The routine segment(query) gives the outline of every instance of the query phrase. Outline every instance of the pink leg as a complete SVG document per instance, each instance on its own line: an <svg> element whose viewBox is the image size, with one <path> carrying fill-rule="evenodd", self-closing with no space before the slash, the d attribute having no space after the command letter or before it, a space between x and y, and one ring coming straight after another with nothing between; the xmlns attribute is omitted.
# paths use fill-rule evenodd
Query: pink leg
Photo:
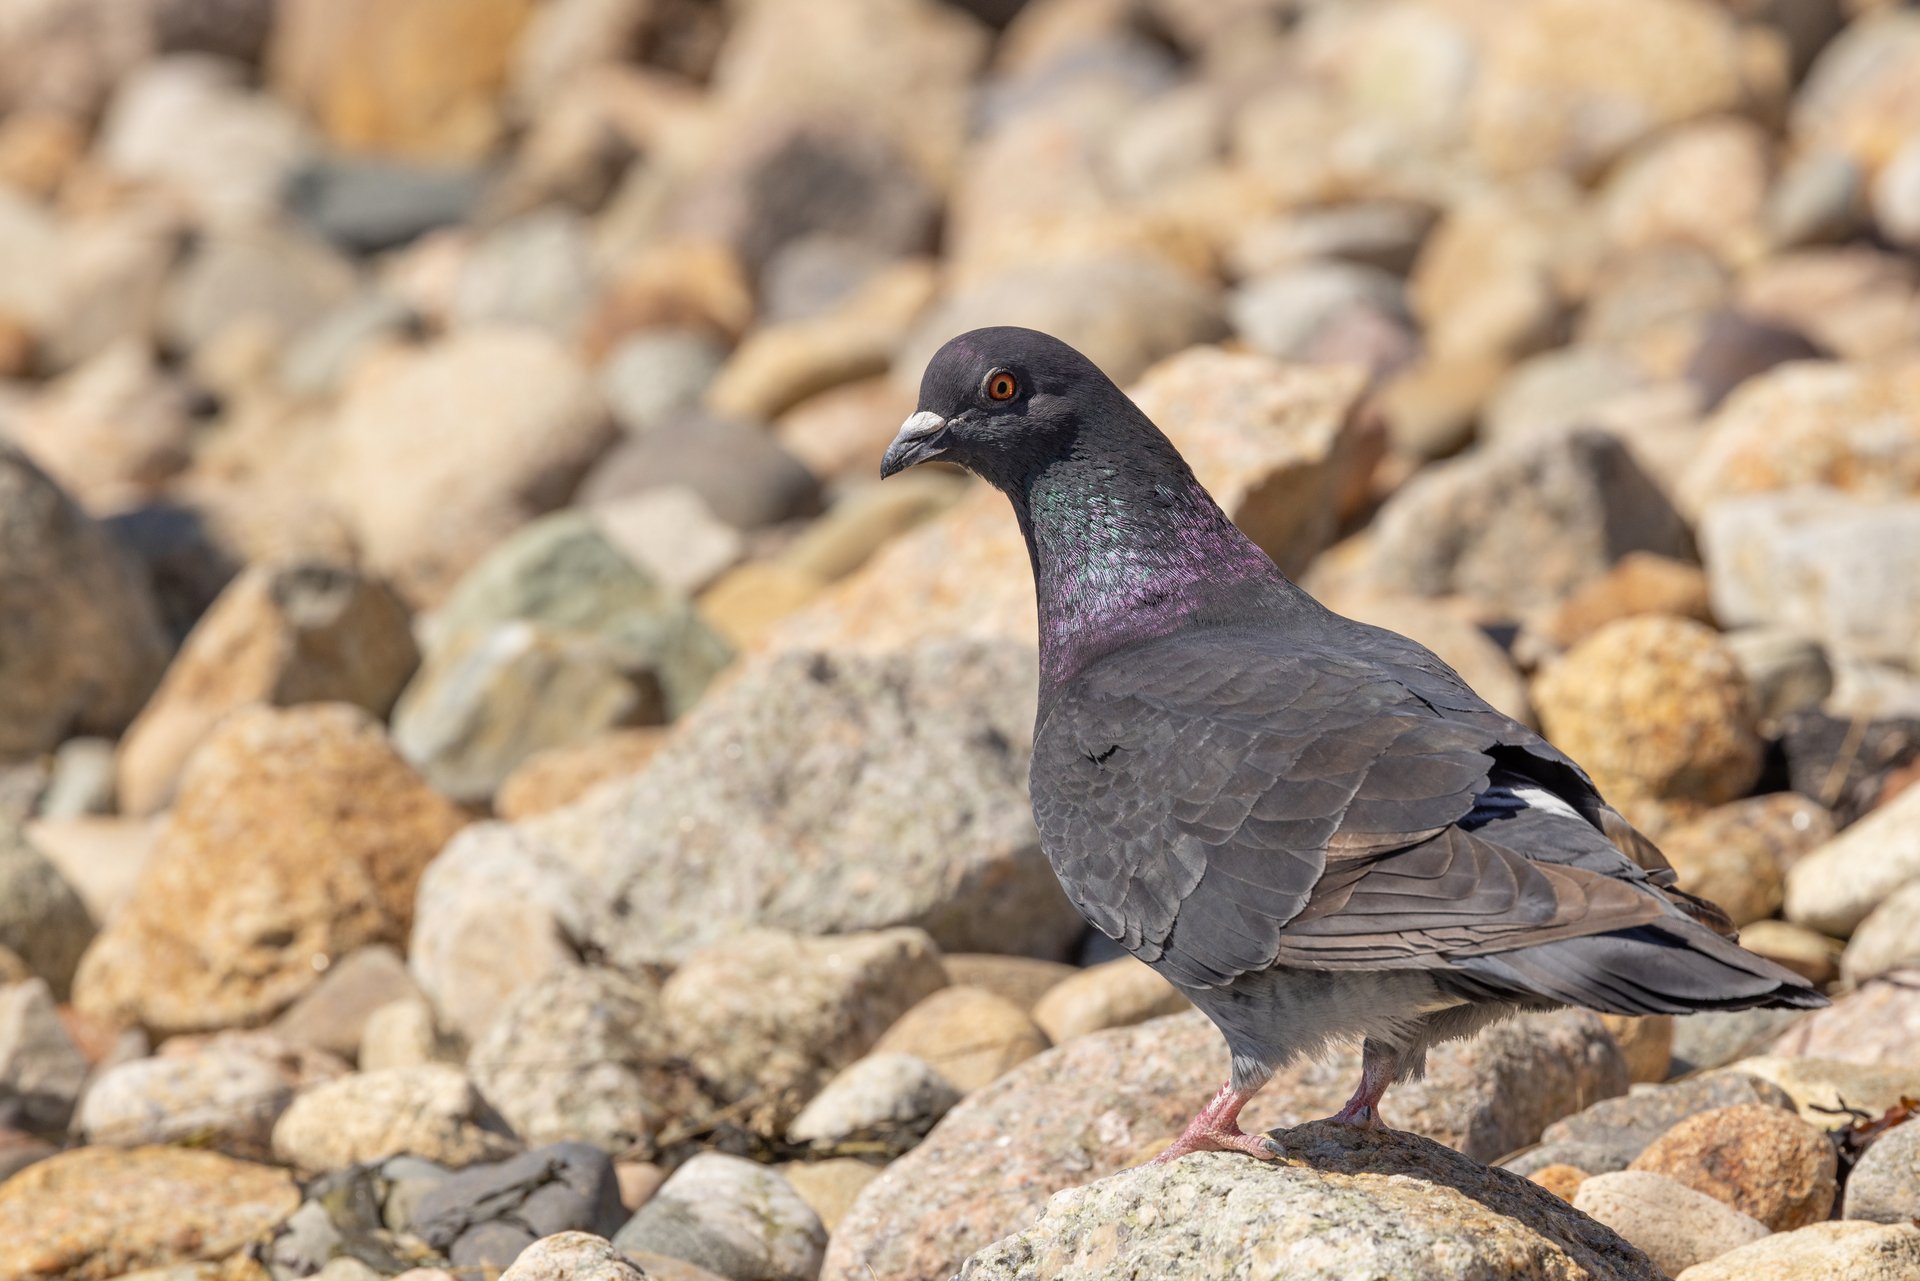
<svg viewBox="0 0 1920 1281"><path fill-rule="evenodd" d="M1275 1160L1281 1155L1279 1149L1263 1135L1249 1134L1240 1129L1237 1119L1243 1107L1258 1092L1259 1086L1239 1091L1229 1082L1222 1086L1209 1104L1198 1113L1178 1139L1165 1151L1153 1159L1152 1164L1163 1164L1190 1153L1206 1151L1236 1151L1264 1160Z"/></svg>
<svg viewBox="0 0 1920 1281"><path fill-rule="evenodd" d="M1344 1107L1331 1120L1370 1129L1384 1128L1386 1124L1379 1111L1379 1102L1397 1075L1398 1059L1392 1052L1369 1040L1363 1043L1363 1058L1361 1082Z"/></svg>

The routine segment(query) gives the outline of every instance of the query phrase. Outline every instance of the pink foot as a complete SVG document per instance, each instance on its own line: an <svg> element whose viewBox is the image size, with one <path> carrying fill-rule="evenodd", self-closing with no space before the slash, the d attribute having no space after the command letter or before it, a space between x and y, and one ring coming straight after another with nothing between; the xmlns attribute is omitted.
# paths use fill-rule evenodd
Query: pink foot
<svg viewBox="0 0 1920 1281"><path fill-rule="evenodd" d="M1223 1085L1212 1101L1193 1119L1175 1142L1149 1163L1156 1165L1166 1163L1193 1152L1216 1151L1234 1151L1268 1161L1277 1159L1283 1154L1278 1146L1264 1135L1247 1133L1238 1126L1237 1117L1248 1100L1257 1092L1257 1088L1239 1091L1229 1084Z"/></svg>
<svg viewBox="0 0 1920 1281"><path fill-rule="evenodd" d="M1378 1048L1370 1039L1364 1045L1361 1081L1353 1095L1338 1113L1329 1119L1335 1122L1370 1129L1388 1128L1379 1110L1380 1100L1395 1077L1397 1065L1393 1055Z"/></svg>

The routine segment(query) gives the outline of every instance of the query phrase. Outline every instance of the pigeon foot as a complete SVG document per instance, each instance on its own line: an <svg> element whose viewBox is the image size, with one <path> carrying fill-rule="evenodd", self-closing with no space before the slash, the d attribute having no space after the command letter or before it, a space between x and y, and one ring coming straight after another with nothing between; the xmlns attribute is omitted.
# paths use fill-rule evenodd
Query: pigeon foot
<svg viewBox="0 0 1920 1281"><path fill-rule="evenodd" d="M1264 1135L1246 1133L1237 1124L1238 1114L1259 1088L1238 1090L1229 1082L1221 1087L1210 1103L1197 1114L1176 1141L1149 1163L1155 1165L1168 1163L1190 1153L1208 1151L1231 1151L1270 1161L1278 1159L1282 1154L1278 1145Z"/></svg>

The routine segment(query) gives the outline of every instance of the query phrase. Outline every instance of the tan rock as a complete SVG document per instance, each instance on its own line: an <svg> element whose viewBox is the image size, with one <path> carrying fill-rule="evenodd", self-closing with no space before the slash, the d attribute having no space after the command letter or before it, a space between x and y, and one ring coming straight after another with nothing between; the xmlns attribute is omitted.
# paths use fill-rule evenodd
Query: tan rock
<svg viewBox="0 0 1920 1281"><path fill-rule="evenodd" d="M1191 1008L1188 999L1152 969L1130 955L1083 970L1052 987L1032 1009L1033 1020L1055 1045L1090 1032L1130 1025Z"/></svg>
<svg viewBox="0 0 1920 1281"><path fill-rule="evenodd" d="M882 483L872 483L849 492L824 516L812 524L780 555L781 564L804 572L824 582L833 582L858 569L890 540L946 510L971 489L967 482L928 470L896 477Z"/></svg>
<svg viewBox="0 0 1920 1281"><path fill-rule="evenodd" d="M1580 1185L1592 1176L1586 1171L1574 1166L1565 1164L1554 1164L1543 1167L1526 1177L1566 1201L1572 1202Z"/></svg>
<svg viewBox="0 0 1920 1281"><path fill-rule="evenodd" d="M1047 1037L1029 1017L1010 1002L978 989L951 987L927 997L901 1017L874 1046L874 1052L907 1054L923 1059L962 1091L977 1090L1048 1047Z"/></svg>
<svg viewBox="0 0 1920 1281"><path fill-rule="evenodd" d="M654 1274L640 1267L605 1239L586 1232L568 1231L545 1237L532 1243L500 1275L501 1281L645 1281Z"/></svg>
<svg viewBox="0 0 1920 1281"><path fill-rule="evenodd" d="M48 1157L0 1184L0 1277L64 1277L76 1281L103 1281L139 1269L220 1260L272 1231L301 1203L298 1187L287 1172L211 1153L171 1147L143 1147L130 1150L87 1147Z"/></svg>
<svg viewBox="0 0 1920 1281"><path fill-rule="evenodd" d="M602 356L627 334L655 328L682 328L708 333L732 341L749 325L755 313L754 294L738 256L725 246L706 240L665 240L647 244L622 263L590 323L584 345L590 356Z"/></svg>
<svg viewBox="0 0 1920 1281"><path fill-rule="evenodd" d="M775 427L780 444L818 476L868 479L877 475L879 460L901 424L915 409L916 395L897 386L890 377L876 377L842 384L798 403L779 417Z"/></svg>
<svg viewBox="0 0 1920 1281"><path fill-rule="evenodd" d="M185 762L221 719L240 706L332 701L351 703L384 718L419 659L405 606L382 584L344 568L317 564L249 568L231 583L196 625L159 687L121 742L116 766L119 803L122 813L147 816L169 802Z"/></svg>
<svg viewBox="0 0 1920 1281"><path fill-rule="evenodd" d="M1705 624L1712 624L1706 575L1696 566L1647 552L1631 552L1601 576L1586 583L1545 614L1534 630L1544 642L1558 650L1567 650L1611 622L1649 614L1690 619Z"/></svg>
<svg viewBox="0 0 1920 1281"><path fill-rule="evenodd" d="M827 583L807 571L773 561L759 561L739 566L723 575L699 597L700 615L725 639L739 650L755 646L785 620L819 597Z"/></svg>
<svg viewBox="0 0 1920 1281"><path fill-rule="evenodd" d="M1841 151L1871 170L1888 161L1903 141L1920 129L1920 18L1897 9L1872 13L1848 24L1820 53L1794 103L1792 124L1796 145L1809 149L1823 147Z"/></svg>
<svg viewBox="0 0 1920 1281"><path fill-rule="evenodd" d="M1783 1110L1763 1104L1746 1104L1699 1113L1680 1122L1635 1158L1630 1168L1662 1174L1750 1215L1776 1231L1789 1231L1826 1218L1831 1213L1837 1191L1837 1159L1832 1145L1822 1133Z"/></svg>
<svg viewBox="0 0 1920 1281"><path fill-rule="evenodd" d="M943 966L952 985L981 989L992 993L1029 1012L1053 986L1081 972L1077 967L1065 963L1034 958L982 953L949 953L943 957Z"/></svg>
<svg viewBox="0 0 1920 1281"><path fill-rule="evenodd" d="M832 1233L866 1186L881 1173L881 1167L854 1158L834 1158L829 1160L807 1163L790 1163L777 1168L820 1218L828 1233Z"/></svg>
<svg viewBox="0 0 1920 1281"><path fill-rule="evenodd" d="M1788 919L1834 936L1849 936L1874 908L1902 886L1920 876L1920 790L1909 787L1794 863L1787 873L1785 913Z"/></svg>
<svg viewBox="0 0 1920 1281"><path fill-rule="evenodd" d="M1826 985L1839 976L1843 944L1809 929L1780 920L1764 919L1746 923L1741 930L1740 941L1741 946L1794 972L1816 985Z"/></svg>
<svg viewBox="0 0 1920 1281"><path fill-rule="evenodd" d="M1791 1232L1777 1233L1685 1270L1675 1281L1903 1281L1920 1269L1920 1227L1844 1220L1810 1225Z"/></svg>
<svg viewBox="0 0 1920 1281"><path fill-rule="evenodd" d="M1756 711L1747 681L1727 647L1709 629L1691 621L1653 616L1614 622L1583 642L1534 681L1533 696L1545 735L1582 764L1613 803L1637 800L1719 803L1741 796L1759 775L1763 746L1756 728Z"/></svg>
<svg viewBox="0 0 1920 1281"><path fill-rule="evenodd" d="M405 940L419 874L465 819L396 755L377 723L356 707L312 704L285 710L246 708L228 718L189 763L175 808L131 903L88 951L76 980L75 1004L92 1014L170 1034L263 1022L316 983L326 963L368 943Z"/></svg>
<svg viewBox="0 0 1920 1281"><path fill-rule="evenodd" d="M1663 1015L1636 1017L1602 1014L1602 1021L1619 1045L1627 1063L1630 1079L1635 1083L1656 1083L1666 1081L1670 1067L1674 1029L1673 1016Z"/></svg>
<svg viewBox="0 0 1920 1281"><path fill-rule="evenodd" d="M1915 879L1895 890L1868 914L1847 942L1842 962L1843 971L1850 982L1859 983L1910 963L1920 963L1920 879ZM46 844L36 841L44 851Z"/></svg>
<svg viewBox="0 0 1920 1281"><path fill-rule="evenodd" d="M521 1147L481 1096L465 1073L446 1064L356 1073L309 1089L297 1096L273 1128L272 1145L277 1160L308 1172L328 1172L405 1153L455 1167L507 1157Z"/></svg>
<svg viewBox="0 0 1920 1281"><path fill-rule="evenodd" d="M481 160L490 150L504 127L499 103L519 35L536 6L528 0L407 0L397 5L368 0L297 0L278 15L270 58L272 83L280 96L311 114L331 140L347 149L380 152L427 161L457 162Z"/></svg>
<svg viewBox="0 0 1920 1281"><path fill-rule="evenodd" d="M1575 1208L1609 1227L1646 1252L1665 1275L1671 1275L1769 1235L1768 1226L1717 1199L1660 1174L1639 1170L1609 1172L1586 1180L1571 1198Z"/></svg>
<svg viewBox="0 0 1920 1281"><path fill-rule="evenodd" d="M494 798L494 811L503 820L516 821L567 806L601 783L636 773L652 758L664 739L667 731L657 726L612 731L580 745L552 748L535 754L519 765L500 786Z"/></svg>
<svg viewBox="0 0 1920 1281"><path fill-rule="evenodd" d="M27 840L45 855L82 900L94 920L105 924L118 915L130 898L167 822L164 816L137 820L104 816L84 816L71 818L34 820L25 827Z"/></svg>
<svg viewBox="0 0 1920 1281"><path fill-rule="evenodd" d="M1737 266L1759 255L1765 246L1761 220L1769 185L1771 140L1766 131L1752 121L1731 117L1716 117L1685 125L1663 134L1630 156L1610 174L1601 196L1601 223L1613 244L1630 251L1666 243L1689 243L1711 251L1724 262Z"/></svg>
<svg viewBox="0 0 1920 1281"><path fill-rule="evenodd" d="M1794 1055L1796 1038L1791 1029L1771 1054L1737 1061L1730 1068L1770 1082L1789 1094L1803 1120L1822 1129L1844 1128L1864 1116L1877 1116L1897 1105L1902 1097L1920 1097L1920 1068L1897 1064L1872 1064Z"/></svg>
<svg viewBox="0 0 1920 1281"><path fill-rule="evenodd" d="M77 368L56 379L9 424L9 434L66 489L93 510L108 510L146 499L187 465L192 427L184 389L160 372L145 343L129 339L114 345Z"/></svg>

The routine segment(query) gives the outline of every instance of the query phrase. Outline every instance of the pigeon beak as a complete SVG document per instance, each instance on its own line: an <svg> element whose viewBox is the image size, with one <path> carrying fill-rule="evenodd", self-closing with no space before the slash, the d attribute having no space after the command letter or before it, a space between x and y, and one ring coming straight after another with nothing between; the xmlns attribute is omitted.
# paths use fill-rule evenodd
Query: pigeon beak
<svg viewBox="0 0 1920 1281"><path fill-rule="evenodd" d="M930 411L921 410L905 420L883 457L880 472L881 478L885 479L907 468L936 457L945 452L936 442L948 427L947 420Z"/></svg>

